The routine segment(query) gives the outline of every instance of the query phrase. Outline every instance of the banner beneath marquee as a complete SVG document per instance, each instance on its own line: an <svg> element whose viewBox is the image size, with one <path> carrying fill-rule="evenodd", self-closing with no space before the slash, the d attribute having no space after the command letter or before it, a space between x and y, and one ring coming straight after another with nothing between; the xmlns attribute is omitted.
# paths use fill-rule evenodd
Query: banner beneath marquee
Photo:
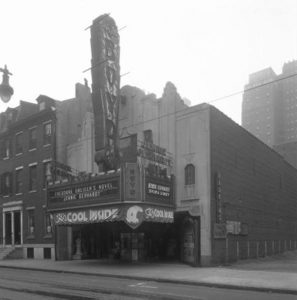
<svg viewBox="0 0 297 300"><path fill-rule="evenodd" d="M52 212L53 221L54 225L66 225L83 224L96 223L118 221L123 221L132 228L134 229L140 226L144 222L170 223L174 223L174 210L170 208L150 205L138 204L140 205L120 205L116 206L92 208L76 210L72 210L60 212Z"/></svg>

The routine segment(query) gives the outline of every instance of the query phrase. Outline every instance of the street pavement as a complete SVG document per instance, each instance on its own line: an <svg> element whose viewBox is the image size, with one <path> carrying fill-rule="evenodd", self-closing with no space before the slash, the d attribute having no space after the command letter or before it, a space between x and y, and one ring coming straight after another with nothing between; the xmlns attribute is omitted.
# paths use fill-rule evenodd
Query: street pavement
<svg viewBox="0 0 297 300"><path fill-rule="evenodd" d="M85 275L70 273L24 270L26 269L16 269L0 268L0 299L3 300L42 300L59 300L63 299L68 300L91 300L95 299L106 300L183 300L267 300L296 300L297 295L267 292L220 288L196 285L158 282L153 280L149 281L142 280L112 277Z"/></svg>
<svg viewBox="0 0 297 300"><path fill-rule="evenodd" d="M228 266L224 266L203 268L195 268L187 265L175 263L122 263L113 261L99 260L83 260L61 261L29 259L4 260L0 261L0 268L10 268L56 272L92 275L142 280L152 280L161 282L209 286L236 289L263 291L268 291L291 294L297 295L297 251L292 251L277 256L262 258L255 260L243 260Z"/></svg>

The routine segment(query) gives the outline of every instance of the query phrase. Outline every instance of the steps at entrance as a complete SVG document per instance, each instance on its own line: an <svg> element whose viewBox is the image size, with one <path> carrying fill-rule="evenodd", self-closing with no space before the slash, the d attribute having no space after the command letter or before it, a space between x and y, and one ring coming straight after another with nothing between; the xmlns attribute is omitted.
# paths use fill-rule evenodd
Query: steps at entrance
<svg viewBox="0 0 297 300"><path fill-rule="evenodd" d="M23 257L23 248L14 248L13 251L12 251L4 258L7 259L22 259Z"/></svg>
<svg viewBox="0 0 297 300"><path fill-rule="evenodd" d="M5 259L8 255L14 251L16 249L13 247L0 247L0 260L1 260Z"/></svg>

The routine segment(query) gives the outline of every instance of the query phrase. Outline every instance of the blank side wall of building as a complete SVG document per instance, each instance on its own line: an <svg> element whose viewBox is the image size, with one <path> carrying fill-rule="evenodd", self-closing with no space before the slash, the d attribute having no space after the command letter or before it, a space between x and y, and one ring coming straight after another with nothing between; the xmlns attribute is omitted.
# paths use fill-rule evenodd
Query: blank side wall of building
<svg viewBox="0 0 297 300"><path fill-rule="evenodd" d="M223 222L239 222L247 226L248 234L228 234L228 246L225 240L212 239L213 258L217 262L225 261L227 256L228 260L233 260L237 258L243 258L269 255L291 249L296 246L297 208L297 170L287 163L281 156L216 109L211 108L211 166L212 194L211 198L212 204L212 222L216 222L217 211L215 177L218 171L221 175L221 191L222 213ZM228 253L225 252L228 247Z"/></svg>

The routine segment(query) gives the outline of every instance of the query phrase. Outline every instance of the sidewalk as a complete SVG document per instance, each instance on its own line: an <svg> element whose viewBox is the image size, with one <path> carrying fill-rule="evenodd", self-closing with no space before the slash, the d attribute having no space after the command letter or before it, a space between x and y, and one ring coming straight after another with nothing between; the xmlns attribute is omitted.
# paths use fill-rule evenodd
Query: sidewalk
<svg viewBox="0 0 297 300"><path fill-rule="evenodd" d="M72 261L33 260L27 259L5 260L0 261L0 273L2 268L12 268L34 270L42 270L56 272L73 273L102 276L108 276L135 279L136 280L147 280L176 283L204 285L208 286L276 292L295 294L297 295L297 251L277 256L253 260L242 261L231 266L203 268L195 268L182 264L162 264L158 263L142 264L127 264L115 262L92 260Z"/></svg>

